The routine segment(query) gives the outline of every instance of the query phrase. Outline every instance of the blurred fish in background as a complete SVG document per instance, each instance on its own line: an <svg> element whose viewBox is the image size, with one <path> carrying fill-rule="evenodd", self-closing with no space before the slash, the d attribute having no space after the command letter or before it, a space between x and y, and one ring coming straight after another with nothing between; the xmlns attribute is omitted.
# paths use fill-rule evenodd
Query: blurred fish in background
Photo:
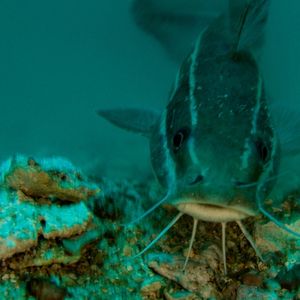
<svg viewBox="0 0 300 300"><path fill-rule="evenodd" d="M187 1L181 0L164 0L160 1L154 0L135 0L132 4L131 8L134 19L137 25L148 34L154 37L165 49L171 58L180 64L191 49L195 40L201 31L217 17L222 12L226 9L226 1L224 0L219 1L215 0L211 1L203 1L191 0Z"/></svg>

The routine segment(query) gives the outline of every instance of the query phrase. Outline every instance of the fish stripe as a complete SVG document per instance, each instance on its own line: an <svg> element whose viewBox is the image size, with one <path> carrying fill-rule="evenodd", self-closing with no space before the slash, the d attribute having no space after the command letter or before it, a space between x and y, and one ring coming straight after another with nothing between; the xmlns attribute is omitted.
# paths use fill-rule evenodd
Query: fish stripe
<svg viewBox="0 0 300 300"><path fill-rule="evenodd" d="M202 32L199 36L195 44L194 50L192 54L191 55L191 61L189 73L189 89L190 105L191 123L192 127L196 126L198 121L197 107L196 102L197 100L195 96L196 84L196 74L195 74L197 70L196 68L198 63L199 50L201 45L201 41L203 33L203 30Z"/></svg>
<svg viewBox="0 0 300 300"><path fill-rule="evenodd" d="M267 164L266 164L263 172L260 179L260 183L258 186L258 192L263 186L264 188L265 184L273 174L275 170L276 166L275 165L276 160L276 156L278 152L279 142L278 138L274 131L274 129L275 128L271 127L272 132L271 139L271 153L270 158ZM266 108L268 110L266 111L267 119L271 120L270 119L270 110Z"/></svg>
<svg viewBox="0 0 300 300"><path fill-rule="evenodd" d="M163 151L165 158L164 168L166 172L168 190L172 189L172 191L175 187L176 177L176 167L168 146L167 131L166 122L167 124L167 110L164 110L161 120L160 127L160 134L162 137L163 146Z"/></svg>
<svg viewBox="0 0 300 300"><path fill-rule="evenodd" d="M176 75L175 80L171 94L170 99L172 99L175 95L176 91L177 92L181 79L181 67L180 67L177 72Z"/></svg>
<svg viewBox="0 0 300 300"><path fill-rule="evenodd" d="M245 140L244 147L244 151L241 157L241 161L242 161L241 167L242 169L246 169L247 168L249 163L249 159L251 152L250 141L248 137Z"/></svg>
<svg viewBox="0 0 300 300"><path fill-rule="evenodd" d="M251 134L254 135L257 133L258 118L260 111L261 105L262 87L262 79L260 75L258 78L257 90L256 97L256 105L253 112L252 125Z"/></svg>
<svg viewBox="0 0 300 300"><path fill-rule="evenodd" d="M199 52L201 46L201 42L204 30L203 30L199 36L195 44L194 50L190 58L189 81L189 92L190 108L189 106L190 112L191 124L192 132L197 126L198 121L197 100L195 94L196 89L197 85L196 76L197 66L198 62ZM194 134L192 134L191 138L190 138L188 146L191 159L195 164L199 164L199 161L195 151L195 143Z"/></svg>
<svg viewBox="0 0 300 300"><path fill-rule="evenodd" d="M257 86L256 99L256 104L254 108L253 107L253 112L251 126L250 135L255 136L257 132L257 131L259 116L261 110L262 94L262 79L260 75L258 78ZM247 137L245 140L244 147L244 151L242 155L241 156L241 169L246 169L247 167L248 169L250 156L251 154L250 139Z"/></svg>

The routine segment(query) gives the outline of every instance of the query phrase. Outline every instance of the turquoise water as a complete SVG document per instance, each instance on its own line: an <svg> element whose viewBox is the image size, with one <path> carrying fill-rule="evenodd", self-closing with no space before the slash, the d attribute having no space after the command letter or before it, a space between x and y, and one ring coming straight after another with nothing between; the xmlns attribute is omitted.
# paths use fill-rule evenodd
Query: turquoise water
<svg viewBox="0 0 300 300"><path fill-rule="evenodd" d="M147 151L143 140L119 131L98 118L94 112L99 108L126 106L152 107L160 109L165 105L170 87L176 72L177 66L155 40L145 34L136 27L129 12L130 0L52 1L5 1L0 2L0 96L1 102L0 119L1 125L0 138L2 142L0 158L3 159L16 152L32 155L39 154L45 155L52 154L62 155L89 168L96 163L109 170L116 167L123 176L129 168L136 167L139 171L148 169L147 158ZM300 61L298 55L300 48L299 28L300 28L298 0L289 1L287 5L278 0L274 0L271 7L266 46L263 58L267 86L272 97L298 107L300 92Z"/></svg>
<svg viewBox="0 0 300 300"><path fill-rule="evenodd" d="M86 174L100 177L105 174L111 181L100 182L100 187L108 199L121 199L116 213L114 203L105 204L109 207L102 230L109 232L98 248L106 248L111 257L104 264L109 279L118 276L121 268L110 273L110 264L119 263L119 256L113 255L127 243L125 237L136 238L136 228L121 235L123 227L115 222L128 199L130 212L137 217L150 206L141 204L141 199L154 201L161 197L155 188L131 183L130 178L142 180L151 174L147 141L141 137L129 134L112 126L97 116L96 110L120 107L133 107L163 109L167 102L169 92L179 64L159 43L136 26L132 18L129 0L51 1L28 1L4 0L0 3L0 133L1 146L0 162L17 153L25 154L25 166L28 157L41 157L56 156L65 157ZM273 0L270 9L265 46L259 60L265 80L268 95L271 101L300 115L300 1L290 0L286 3L280 0ZM286 181L298 188L300 183L299 164L299 155L282 161L288 170L294 170L293 177L285 177L278 189L278 195L286 191ZM142 259L140 264L127 263L130 268L134 267L137 279L135 289L139 289L143 271L147 268L147 276L153 276ZM159 233L155 220L155 225L145 222L144 229L149 243L152 230ZM111 236L114 229L118 233L116 245L110 248ZM170 212L160 212L164 223L171 217ZM142 247L138 242L132 246L135 255ZM120 184L112 182L119 178L128 180ZM219 7L220 1L213 1L212 8ZM169 5L172 0L163 0L164 4ZM142 245L146 246L146 242L139 236ZM11 203L8 197L4 203ZM54 161L60 166L60 160ZM99 287L96 283L96 295Z"/></svg>
<svg viewBox="0 0 300 300"><path fill-rule="evenodd" d="M0 117L1 123L0 138L2 142L1 160L15 152L46 155L57 154L65 156L76 162L89 168L94 164L105 162L105 168L110 169L118 165L124 168L130 165L140 169L146 165L147 152L141 139L124 134L108 125L96 115L96 109L123 106L155 107L160 108L164 105L176 68L156 43L137 29L131 18L129 11L129 1L120 0L92 1L87 2L79 1L52 1L48 2L34 1L1 1L0 6L0 94L1 104ZM129 145L134 146L134 153Z"/></svg>

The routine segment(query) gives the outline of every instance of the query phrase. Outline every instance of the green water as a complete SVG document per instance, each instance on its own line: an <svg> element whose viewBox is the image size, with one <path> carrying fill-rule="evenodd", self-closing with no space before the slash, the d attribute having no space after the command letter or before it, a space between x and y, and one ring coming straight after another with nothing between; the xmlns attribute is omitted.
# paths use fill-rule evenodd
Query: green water
<svg viewBox="0 0 300 300"><path fill-rule="evenodd" d="M109 172L117 168L119 174L125 174L148 170L147 151L143 140L119 131L98 118L94 112L99 108L126 106L150 107L161 109L167 101L167 96L176 71L177 66L155 40L145 34L135 26L129 11L130 0L50 1L30 1L2 0L0 4L0 120L1 160L15 152L33 155L63 155L89 169L96 165ZM298 54L300 50L300 6L297 0L285 2L274 0L271 7L269 24L267 30L267 41L262 60L269 94L276 100L287 102L298 109L300 93L300 60Z"/></svg>
<svg viewBox="0 0 300 300"><path fill-rule="evenodd" d="M117 178L134 178L143 182L151 172L147 141L139 136L128 134L112 126L97 116L96 110L120 107L133 107L163 109L167 102L170 89L179 65L159 43L136 26L130 12L130 0L97 0L81 1L75 0L30 1L0 0L0 137L1 143L0 162L17 153L35 157L63 156L90 175L98 178L106 174L112 183ZM258 60L265 80L268 97L284 113L283 125L289 122L289 112L300 116L300 0L273 0L270 9L265 46ZM135 254L145 244L144 237L161 231L160 213L144 222L144 235L135 236L136 232L126 232L120 224L116 227L118 213L105 212L108 216L107 226L109 233L100 246L111 254L104 264L107 277L114 280L124 263L114 270L111 266L120 258L116 254L128 242L126 238L131 237ZM149 207L145 195L152 190L146 185L142 186L143 194L136 193L135 187L131 189L131 180L111 186L104 181L102 190L109 203L104 205L108 210L118 202L126 214L128 209L136 217ZM299 169L300 155L282 158L283 171L294 171L282 179L274 193L278 198L293 187L299 189L300 179ZM144 276L146 265L140 263L131 265L138 278L135 288L139 289ZM179 4L180 0L160 0L161 5ZM216 0L211 3L213 9L224 5L225 0ZM298 134L300 129L293 123L288 130ZM112 248L109 242L117 231L116 243ZM164 211L162 217L164 223L172 213ZM186 10L190 11L189 4L197 0L181 0L186 2ZM122 284L132 283L131 278L124 275L126 280ZM95 284L95 294L98 295L99 286ZM300 146L299 136L294 143ZM12 231L17 227L9 226Z"/></svg>

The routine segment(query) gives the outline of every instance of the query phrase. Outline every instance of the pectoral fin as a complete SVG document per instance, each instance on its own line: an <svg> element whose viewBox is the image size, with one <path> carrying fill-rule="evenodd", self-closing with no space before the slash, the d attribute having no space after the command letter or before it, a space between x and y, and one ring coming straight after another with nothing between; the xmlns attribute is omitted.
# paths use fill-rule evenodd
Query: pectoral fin
<svg viewBox="0 0 300 300"><path fill-rule="evenodd" d="M149 137L151 134L155 125L159 118L159 115L156 111L137 109L113 109L109 110L100 110L97 112L99 116L103 117L105 119L116 126L124 129L130 131L140 134L144 136Z"/></svg>

